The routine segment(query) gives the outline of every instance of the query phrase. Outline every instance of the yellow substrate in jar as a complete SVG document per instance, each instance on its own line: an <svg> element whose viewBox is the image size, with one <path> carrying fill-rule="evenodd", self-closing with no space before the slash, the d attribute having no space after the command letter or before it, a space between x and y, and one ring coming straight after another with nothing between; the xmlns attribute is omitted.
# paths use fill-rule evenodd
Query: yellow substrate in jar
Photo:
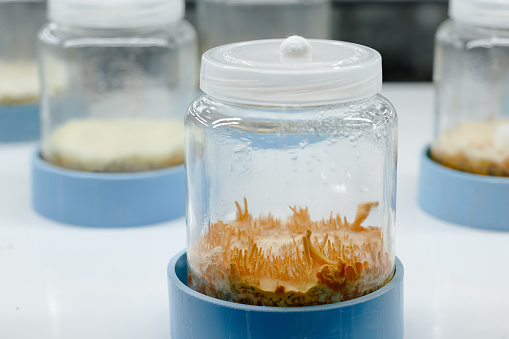
<svg viewBox="0 0 509 339"><path fill-rule="evenodd" d="M338 214L319 221L311 221L307 208L292 207L293 215L284 220L275 218L270 215L255 218L248 212L246 199L243 210L237 203L237 220L230 223L212 222L197 244L192 247L189 252L188 281L190 287L209 296L239 303L263 306L306 306L326 304L348 300L362 296L381 288L393 277L393 259L385 249L380 227L365 227L361 225L377 202L368 202L358 206L357 214L353 222L349 222Z"/></svg>
<svg viewBox="0 0 509 339"><path fill-rule="evenodd" d="M96 172L133 172L160 169L184 163L184 147L185 131L183 123L174 121L154 120L98 120L89 119L85 120L74 120L61 126L43 143L43 158L47 161L59 166L76 170Z"/></svg>
<svg viewBox="0 0 509 339"><path fill-rule="evenodd" d="M431 158L435 161L447 167L454 169L477 174L499 176L509 176L509 119L499 119L496 120L465 122L452 129L444 131L431 148Z"/></svg>
<svg viewBox="0 0 509 339"><path fill-rule="evenodd" d="M9 105L35 103L39 98L39 83L37 66L35 62L23 61L10 61L8 62L0 60L0 105Z"/></svg>

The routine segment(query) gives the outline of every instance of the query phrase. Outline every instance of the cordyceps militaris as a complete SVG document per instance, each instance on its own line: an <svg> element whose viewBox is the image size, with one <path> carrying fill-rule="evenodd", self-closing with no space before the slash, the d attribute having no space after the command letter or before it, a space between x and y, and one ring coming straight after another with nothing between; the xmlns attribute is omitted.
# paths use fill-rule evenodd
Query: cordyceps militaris
<svg viewBox="0 0 509 339"><path fill-rule="evenodd" d="M372 209L378 207L378 202L367 202L358 205L357 212L354 220L350 222L339 214L331 214L329 218L316 221L311 220L307 208L290 207L294 214L284 220L273 217L270 213L255 218L249 213L246 198L243 209L237 202L237 216L235 221L228 223L220 221L210 223L206 231L201 237L196 249L190 249L192 268L189 272L189 285L200 292L221 299L247 304L271 306L304 306L324 304L352 299L369 293L383 286L390 279L393 268L388 253L384 247L383 237L379 227L362 226Z"/></svg>

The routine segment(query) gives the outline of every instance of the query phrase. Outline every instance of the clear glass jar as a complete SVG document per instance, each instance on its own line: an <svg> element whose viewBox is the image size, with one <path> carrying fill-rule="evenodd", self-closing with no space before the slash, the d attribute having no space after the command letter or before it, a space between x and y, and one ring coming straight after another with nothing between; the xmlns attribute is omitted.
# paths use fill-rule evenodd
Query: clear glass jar
<svg viewBox="0 0 509 339"><path fill-rule="evenodd" d="M197 0L197 27L200 37L199 41L201 54L211 48L230 43L244 41L261 39L276 38L293 34L319 39L326 39L330 37L331 14L331 0L284 0L280 1L268 0Z"/></svg>
<svg viewBox="0 0 509 339"><path fill-rule="evenodd" d="M428 81L432 78L434 34L437 28L447 17L447 1L410 0L400 1L343 1L334 1L332 37L335 40L352 41L377 49L384 57L384 81L391 81L406 82L413 81Z"/></svg>
<svg viewBox="0 0 509 339"><path fill-rule="evenodd" d="M42 80L42 155L45 160L59 166L76 170L100 172L131 172L158 169L184 163L184 132L183 117L189 103L195 97L196 63L197 44L195 31L191 25L183 20L184 6L182 1L149 0L109 1L49 0L50 23L41 30L39 36L39 45Z"/></svg>
<svg viewBox="0 0 509 339"><path fill-rule="evenodd" d="M381 88L381 58L377 51L358 45L340 42L292 37L285 40L264 40L228 45L210 50L203 56L200 88L206 93L191 104L186 117L186 138L188 257L188 277L190 287L209 296L240 303L270 306L304 306L332 303L356 298L377 290L392 279L394 264L394 253L397 139L397 115L391 103L378 93ZM288 56L295 52L304 55Z"/></svg>
<svg viewBox="0 0 509 339"><path fill-rule="evenodd" d="M449 168L484 175L509 176L509 44L509 3L492 0L452 0L450 4L449 14L453 18L443 23L437 31L434 70L434 79L436 90L435 135L430 154L433 160Z"/></svg>
<svg viewBox="0 0 509 339"><path fill-rule="evenodd" d="M22 0L8 1L0 0L0 45L0 106L13 105L33 104L38 102L39 98L39 83L35 48L37 32L46 21L46 5L44 1L20 1Z"/></svg>

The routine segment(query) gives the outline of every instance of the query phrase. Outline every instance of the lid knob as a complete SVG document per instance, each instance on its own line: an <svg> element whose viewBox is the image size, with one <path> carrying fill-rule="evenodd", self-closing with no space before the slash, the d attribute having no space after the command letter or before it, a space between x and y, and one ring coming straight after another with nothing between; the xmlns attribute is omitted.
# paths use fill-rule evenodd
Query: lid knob
<svg viewBox="0 0 509 339"><path fill-rule="evenodd" d="M313 48L309 41L302 37L294 35L287 38L281 43L279 51L280 51L280 61L283 63L306 63L312 61L312 54Z"/></svg>

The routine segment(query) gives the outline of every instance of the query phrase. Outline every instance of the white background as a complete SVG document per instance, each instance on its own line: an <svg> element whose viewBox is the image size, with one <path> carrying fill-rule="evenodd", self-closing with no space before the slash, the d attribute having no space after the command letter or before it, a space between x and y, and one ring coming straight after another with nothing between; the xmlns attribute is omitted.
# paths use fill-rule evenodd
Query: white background
<svg viewBox="0 0 509 339"><path fill-rule="evenodd" d="M186 246L185 219L181 219L168 223L129 229L95 229L59 224L40 217L30 207L30 157L35 144L0 144L0 339L24 339L139 338L150 339L169 338L169 331L166 266L172 256ZM421 211L416 203L418 173L420 152L432 136L433 95L431 84L386 84L383 93L395 106L399 115L399 145L396 252L405 267L405 339L468 339L472 338L509 339L509 233L476 230L439 221Z"/></svg>

